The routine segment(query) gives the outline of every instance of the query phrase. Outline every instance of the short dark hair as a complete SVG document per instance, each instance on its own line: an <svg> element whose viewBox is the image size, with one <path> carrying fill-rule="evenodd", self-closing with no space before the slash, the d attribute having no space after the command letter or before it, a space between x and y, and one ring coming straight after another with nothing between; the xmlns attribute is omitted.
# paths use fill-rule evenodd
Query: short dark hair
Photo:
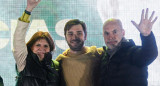
<svg viewBox="0 0 160 86"><path fill-rule="evenodd" d="M50 48L50 52L54 50L55 49L55 45L53 40L51 36L48 32L39 31L35 33L27 43L27 47L31 47L30 48L34 45L35 42L41 39L45 39L48 43Z"/></svg>
<svg viewBox="0 0 160 86"><path fill-rule="evenodd" d="M78 19L71 19L73 20L69 20L65 25L64 30L64 34L66 37L66 32L74 25L78 25L79 23L82 27L85 34L85 38L87 34L87 30L86 25L83 21L81 21Z"/></svg>

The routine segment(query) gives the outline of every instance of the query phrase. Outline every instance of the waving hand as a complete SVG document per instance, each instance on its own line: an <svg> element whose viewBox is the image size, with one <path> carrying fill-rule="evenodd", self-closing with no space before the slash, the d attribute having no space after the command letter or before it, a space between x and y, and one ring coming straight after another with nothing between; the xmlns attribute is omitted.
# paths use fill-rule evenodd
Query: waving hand
<svg viewBox="0 0 160 86"><path fill-rule="evenodd" d="M143 36L148 36L151 32L152 27L155 22L156 21L158 17L156 17L152 20L153 17L155 12L153 11L150 17L149 18L148 20L148 9L147 7L146 12L144 17L144 9L142 10L141 19L140 23L138 24L134 22L136 21L131 21L133 24L139 31Z"/></svg>
<svg viewBox="0 0 160 86"><path fill-rule="evenodd" d="M37 6L40 1L41 0L27 0L27 5L26 10L30 12Z"/></svg>

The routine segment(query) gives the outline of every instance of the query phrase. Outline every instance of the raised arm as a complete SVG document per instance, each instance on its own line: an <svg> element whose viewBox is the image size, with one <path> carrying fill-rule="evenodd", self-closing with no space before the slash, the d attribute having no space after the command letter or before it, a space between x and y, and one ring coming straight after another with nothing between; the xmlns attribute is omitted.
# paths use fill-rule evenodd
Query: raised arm
<svg viewBox="0 0 160 86"><path fill-rule="evenodd" d="M158 54L158 51L156 42L153 32L151 31L152 29L153 24L154 24L157 19L157 17L156 17L152 20L153 17L155 12L153 11L150 17L148 19L148 9L147 7L146 12L144 16L144 8L142 11L140 23L138 24L133 21L131 21L136 28L138 29L141 34L142 46L136 47L134 48L136 48L133 52L135 53L132 53L133 60L132 58L133 63L138 65L141 66L147 66L153 62L156 58Z"/></svg>
<svg viewBox="0 0 160 86"><path fill-rule="evenodd" d="M26 64L26 58L28 53L27 48L25 41L25 38L28 26L29 26L29 18L30 14L26 12L31 12L38 4L40 1L41 0L35 1L37 0L27 0L27 5L26 10L22 16L22 17L19 18L17 26L14 34L13 41L13 53L17 66L19 72L21 72L24 68Z"/></svg>

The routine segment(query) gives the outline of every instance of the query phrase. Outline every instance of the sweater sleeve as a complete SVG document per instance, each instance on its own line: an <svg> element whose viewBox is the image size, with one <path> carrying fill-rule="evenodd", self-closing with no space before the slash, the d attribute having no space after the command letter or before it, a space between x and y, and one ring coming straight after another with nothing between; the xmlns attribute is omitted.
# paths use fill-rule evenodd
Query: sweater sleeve
<svg viewBox="0 0 160 86"><path fill-rule="evenodd" d="M97 52L99 53L100 57L102 57L104 53L104 52L103 48L97 48Z"/></svg>
<svg viewBox="0 0 160 86"><path fill-rule="evenodd" d="M28 23L30 22L30 18L31 14L29 13L27 13L29 12L25 10L25 11L21 17L18 19L21 21Z"/></svg>
<svg viewBox="0 0 160 86"><path fill-rule="evenodd" d="M153 62L156 58L158 55L158 51L156 42L153 32L150 32L152 33L148 36L144 36L140 35L141 37L142 42L142 46L140 47L136 47L136 48L133 52L135 53L132 53L132 57L134 57L132 59L133 63L138 65L141 66L147 66Z"/></svg>
<svg viewBox="0 0 160 86"><path fill-rule="evenodd" d="M19 72L21 72L24 68L26 64L26 58L28 53L27 48L25 41L26 32L28 27L29 23L23 22L18 20L18 23L14 34L13 41L13 53L17 66Z"/></svg>

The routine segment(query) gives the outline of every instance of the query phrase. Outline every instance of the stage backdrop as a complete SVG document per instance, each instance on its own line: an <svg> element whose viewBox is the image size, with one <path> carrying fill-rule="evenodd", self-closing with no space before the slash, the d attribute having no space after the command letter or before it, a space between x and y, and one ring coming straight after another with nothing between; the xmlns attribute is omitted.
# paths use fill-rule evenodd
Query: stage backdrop
<svg viewBox="0 0 160 86"><path fill-rule="evenodd" d="M103 0L41 0L41 1L37 7L36 7L32 13L31 21L29 29L26 38L26 43L32 34L33 35L36 31L42 30L43 31L48 31L52 36L54 40L56 45L56 49L54 53L53 58L54 59L67 48L68 48L68 44L67 46L63 33L64 23L70 19L79 19L85 22L87 26L88 35L87 36L87 40L85 43L86 46L90 46L94 45L98 47L101 47L105 45L102 34L102 27L103 23L106 19L113 18L118 18L122 21L124 28L126 32L125 37L131 39L133 39L137 45L141 45L141 41L140 39L138 30L134 27L130 21L134 20L139 23L139 22L141 15L141 10L144 8L149 8L149 14L151 14L151 10L155 10L156 11L155 15L159 16L160 14L160 1L158 0ZM13 44L13 35L17 23L17 19L22 15L26 6L26 1L24 0L0 0L0 74L2 77L4 81L5 86L14 86L16 82L15 79L16 75L15 66L15 61L12 52ZM158 57L149 67L148 72L149 70L149 75L148 79L149 83L149 86L160 86L160 56L158 56ZM153 31L155 35L157 42L158 48L160 54L160 19L158 19L154 25L153 27Z"/></svg>

